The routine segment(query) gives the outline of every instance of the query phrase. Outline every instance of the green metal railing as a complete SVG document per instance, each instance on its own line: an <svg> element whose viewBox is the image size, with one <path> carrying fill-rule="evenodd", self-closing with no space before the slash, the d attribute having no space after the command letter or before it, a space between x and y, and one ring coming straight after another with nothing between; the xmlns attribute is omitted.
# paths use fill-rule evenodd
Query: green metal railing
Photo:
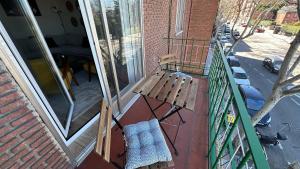
<svg viewBox="0 0 300 169"><path fill-rule="evenodd" d="M168 64L166 68L168 70L175 71L179 71L191 74L199 75L204 76L207 68L205 67L207 56L208 51L210 46L210 41L208 40L191 39L183 38L162 38L167 42L168 46L168 53L173 54L175 54L177 58L177 62L174 64Z"/></svg>
<svg viewBox="0 0 300 169"><path fill-rule="evenodd" d="M222 48L218 41L213 50L213 56L208 78L209 82L209 154L208 152L209 160L209 165L211 169L220 168L238 168L236 169L246 168L269 169L264 152L261 146L251 122L250 118L237 86L234 80L229 66L224 55Z"/></svg>

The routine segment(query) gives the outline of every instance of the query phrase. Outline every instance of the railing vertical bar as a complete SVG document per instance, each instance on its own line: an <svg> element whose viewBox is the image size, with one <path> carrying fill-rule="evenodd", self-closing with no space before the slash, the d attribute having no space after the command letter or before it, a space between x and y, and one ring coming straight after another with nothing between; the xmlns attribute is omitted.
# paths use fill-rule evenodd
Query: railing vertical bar
<svg viewBox="0 0 300 169"><path fill-rule="evenodd" d="M200 63L202 64L203 55L205 46L205 41L203 41L203 43L200 57Z"/></svg>
<svg viewBox="0 0 300 169"><path fill-rule="evenodd" d="M215 169L216 165L218 162L218 161L223 153L227 144L228 144L230 138L232 134L238 123L240 117L238 114L237 116L234 123L233 124L228 134L225 139L225 141L220 151L217 156L217 158L212 167L212 169Z"/></svg>
<svg viewBox="0 0 300 169"><path fill-rule="evenodd" d="M239 164L237 168L238 169L240 169L245 166L245 165L251 156L251 152L249 149L246 153L246 154L242 160Z"/></svg>
<svg viewBox="0 0 300 169"><path fill-rule="evenodd" d="M220 88L222 85L222 79L223 73L225 77L226 73L226 72L222 70L224 69L218 69L220 70L216 73L220 76L215 76L219 79L217 79L217 82L214 86L213 84L213 88L217 87L219 85ZM212 94L213 96L211 102L212 100L212 105L214 105L215 93L216 90L214 90ZM218 90L220 89L219 87Z"/></svg>
<svg viewBox="0 0 300 169"><path fill-rule="evenodd" d="M224 121L227 114L226 111L227 113L228 108L233 97L232 98L232 94L229 98L229 99L223 112L221 119L217 128L216 134L214 138L213 139L212 143L214 143L216 141L217 137L218 134L222 126L222 124ZM212 149L209 149L209 153L211 150ZM211 131L213 127L212 125L211 129Z"/></svg>
<svg viewBox="0 0 300 169"><path fill-rule="evenodd" d="M216 89L215 88L215 84L218 83L218 80L216 80L218 76L219 71L221 71L221 70L218 65L219 65L218 62L218 60L216 60L216 67L214 73L213 71L212 84L211 85L212 89ZM212 93L209 93L209 95L212 95ZM213 92L214 90L211 91Z"/></svg>
<svg viewBox="0 0 300 169"><path fill-rule="evenodd" d="M191 52L190 50L191 54L190 52L189 66L190 64L191 66L193 54L194 42L194 38L192 41Z"/></svg>
<svg viewBox="0 0 300 169"><path fill-rule="evenodd" d="M222 102L222 100L223 100L227 89L228 83L229 82L227 82L224 88L224 91L222 92L222 96L220 100L220 102L217 109L215 118L213 119L213 123L211 124L214 124L217 118L220 111L221 106ZM214 110L212 110L212 113L214 113Z"/></svg>

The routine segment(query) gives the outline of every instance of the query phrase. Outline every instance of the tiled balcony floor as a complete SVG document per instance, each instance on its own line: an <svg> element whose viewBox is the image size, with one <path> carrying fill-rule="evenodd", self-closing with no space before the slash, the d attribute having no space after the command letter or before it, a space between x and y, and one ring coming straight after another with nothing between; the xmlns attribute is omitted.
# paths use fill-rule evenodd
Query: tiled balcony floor
<svg viewBox="0 0 300 169"><path fill-rule="evenodd" d="M208 160L206 157L208 150L208 96L207 94L208 90L207 79L200 79L195 109L195 113L185 109L179 111L186 122L180 126L175 144L179 153L178 157L174 153L174 151L169 144L169 148L172 154L175 166L171 168L180 169L208 169ZM132 124L141 121L150 119L152 114L146 104L142 97L140 97L137 102L133 105L120 121L122 125ZM112 130L111 155L111 159L119 164L123 164L123 157L116 156L124 150L122 137L120 129L115 126ZM91 153L77 169L114 169L115 167L111 164L106 163L102 158L94 153ZM177 128L166 124L162 124L171 138L173 138L176 134ZM178 124L180 120L176 114L165 121L171 124ZM163 105L156 113L162 116L171 105ZM148 98L150 104L154 107L160 104L160 102L156 100Z"/></svg>

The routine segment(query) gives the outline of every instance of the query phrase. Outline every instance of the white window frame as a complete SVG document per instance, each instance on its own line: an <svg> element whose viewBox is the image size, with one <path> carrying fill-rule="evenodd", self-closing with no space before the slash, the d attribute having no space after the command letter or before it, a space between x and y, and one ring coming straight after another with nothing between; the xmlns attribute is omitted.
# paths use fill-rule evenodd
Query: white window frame
<svg viewBox="0 0 300 169"><path fill-rule="evenodd" d="M176 36L182 33L183 32L184 18L185 4L185 0L177 0L177 4L176 17L176 21L175 28Z"/></svg>
<svg viewBox="0 0 300 169"><path fill-rule="evenodd" d="M5 53L9 53L10 56L5 55L0 57L3 61L9 60L5 63L17 70L21 78L20 82L31 90L25 92L31 93L35 97L30 100L41 107L41 109L46 116L47 120L52 124L51 126L56 132L65 146L69 146L73 142L87 129L93 125L99 117L99 113L89 121L71 137L67 139L67 132L63 131L61 127L57 121L57 119L53 118L53 113L54 113L43 94L38 85L35 81L29 70L26 65L22 60L21 56L11 40L0 20L0 43L0 53L5 52ZM86 6L82 6L90 3L89 1L79 0L79 4L82 10L83 19L85 24L87 24L86 29L88 37L90 37L89 40L94 38L97 32L93 32L90 27L95 26L89 21L93 21L92 17L87 15L91 13L91 10L87 10ZM108 84L104 77L105 76L105 70L98 73L104 96L104 99L111 103L114 101L111 97L109 89ZM144 40L143 17L143 0L140 0L141 2L140 8L141 16L142 46L142 70L143 78L135 83L140 83L145 77L145 63ZM98 57L94 60L99 62L102 61L101 52L97 54L97 50L101 50L94 47L95 43L90 43L93 55ZM36 21L29 5L27 1L24 1L26 9L32 19L35 23L34 27L38 25ZM133 97L123 109L124 113L131 107L138 97ZM95 65L97 66L99 65L103 67L96 69L99 70L104 70L103 63L99 63ZM117 118L121 118L124 114L117 112L118 116L120 114ZM40 31L38 26L39 36L42 36L41 29ZM42 44L46 46L46 42L44 40ZM1 40L3 37L3 41Z"/></svg>

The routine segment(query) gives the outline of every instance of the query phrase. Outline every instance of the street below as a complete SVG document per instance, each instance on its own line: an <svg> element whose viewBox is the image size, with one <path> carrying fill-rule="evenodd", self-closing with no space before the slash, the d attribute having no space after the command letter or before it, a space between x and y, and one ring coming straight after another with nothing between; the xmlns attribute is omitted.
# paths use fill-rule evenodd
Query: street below
<svg viewBox="0 0 300 169"><path fill-rule="evenodd" d="M241 67L245 69L249 78L251 85L259 89L263 94L266 100L269 95L271 95L273 83L277 80L278 75L272 73L264 67L262 66L262 62L265 57L273 57L275 56L283 58L288 50L289 46L289 42L291 42L292 38L281 35L272 34L271 30L267 30L263 33L256 33L248 38L240 42L234 51L240 61ZM281 142L283 149L280 149L279 146L273 146L265 147L269 164L272 169L286 169L289 162L300 161L300 93L283 99L276 105L270 113L272 120L270 126L263 127L259 127L259 130L268 135L276 135L277 131L288 136L288 140L282 141Z"/></svg>

